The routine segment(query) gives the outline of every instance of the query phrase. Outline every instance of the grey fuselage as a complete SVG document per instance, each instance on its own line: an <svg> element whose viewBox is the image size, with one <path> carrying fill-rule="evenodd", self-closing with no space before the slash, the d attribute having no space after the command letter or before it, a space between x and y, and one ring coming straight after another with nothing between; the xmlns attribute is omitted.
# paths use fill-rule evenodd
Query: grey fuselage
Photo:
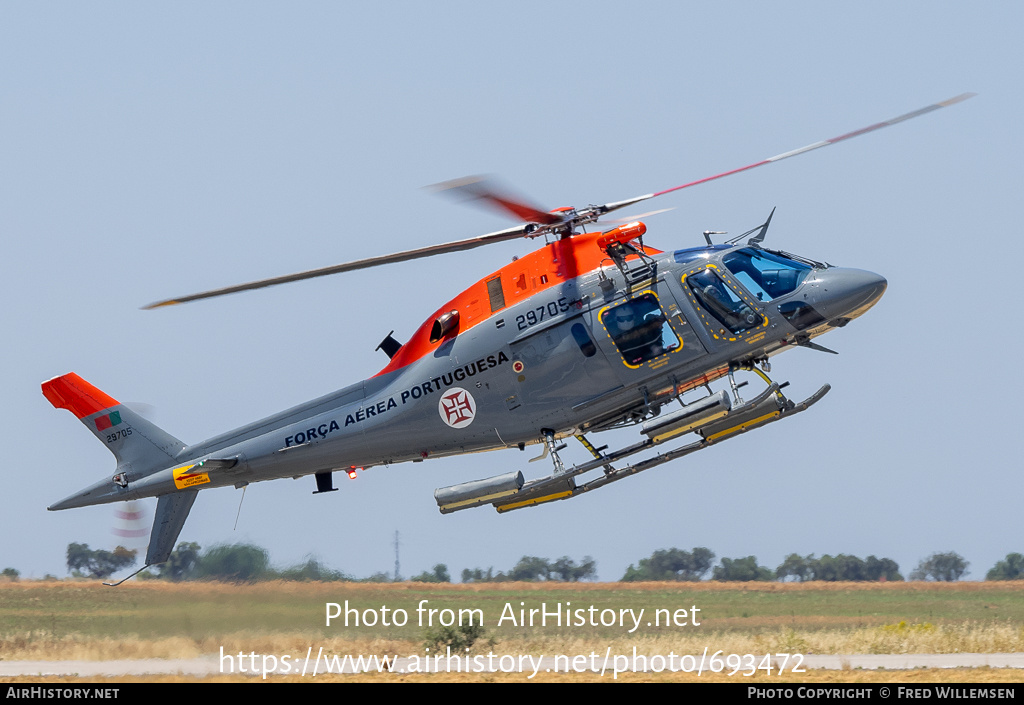
<svg viewBox="0 0 1024 705"><path fill-rule="evenodd" d="M413 461L539 443L547 430L561 436L636 422L657 414L664 403L726 374L730 366L761 360L845 324L871 307L884 293L886 281L876 274L815 263L751 246L714 246L655 254L647 260L630 259L631 269L608 264L566 279L485 315L471 326L450 333L426 355L328 395L178 451L171 466L140 468L119 466L123 483L97 482L84 505L162 495L184 489L173 473L207 459L235 459L232 468L204 470L198 489ZM627 320L635 313L647 327L643 337L613 329L616 314ZM464 296L438 310L460 310ZM52 508L79 506L72 496Z"/></svg>

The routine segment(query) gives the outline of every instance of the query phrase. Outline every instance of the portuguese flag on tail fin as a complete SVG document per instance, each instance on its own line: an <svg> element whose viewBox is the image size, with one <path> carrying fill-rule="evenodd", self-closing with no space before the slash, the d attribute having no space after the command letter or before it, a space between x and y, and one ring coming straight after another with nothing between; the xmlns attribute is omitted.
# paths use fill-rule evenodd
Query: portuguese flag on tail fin
<svg viewBox="0 0 1024 705"><path fill-rule="evenodd" d="M99 416L95 420L96 427L99 432L121 424L121 416L119 411L114 411L108 414Z"/></svg>

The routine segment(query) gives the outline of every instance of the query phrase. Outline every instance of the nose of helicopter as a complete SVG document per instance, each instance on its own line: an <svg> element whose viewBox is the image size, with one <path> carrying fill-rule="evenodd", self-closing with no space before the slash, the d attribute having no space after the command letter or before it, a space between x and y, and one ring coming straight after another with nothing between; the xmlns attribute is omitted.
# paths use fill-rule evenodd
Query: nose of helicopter
<svg viewBox="0 0 1024 705"><path fill-rule="evenodd" d="M820 307L827 318L831 320L839 318L853 319L859 317L874 305L883 295L887 287L887 280L879 274L864 270L843 268L831 268L819 273L816 284L820 293Z"/></svg>

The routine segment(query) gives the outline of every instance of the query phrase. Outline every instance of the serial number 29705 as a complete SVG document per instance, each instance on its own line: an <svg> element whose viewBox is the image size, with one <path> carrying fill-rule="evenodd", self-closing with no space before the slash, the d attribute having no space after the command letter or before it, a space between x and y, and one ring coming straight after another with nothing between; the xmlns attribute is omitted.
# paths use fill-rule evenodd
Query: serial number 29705
<svg viewBox="0 0 1024 705"><path fill-rule="evenodd" d="M122 429L112 432L106 434L106 442L110 443L122 438L132 435L132 430L129 426L128 428Z"/></svg>
<svg viewBox="0 0 1024 705"><path fill-rule="evenodd" d="M537 307L521 315L516 316L516 321L518 330L523 330L544 320L568 311L572 304L567 297L562 297L554 301Z"/></svg>

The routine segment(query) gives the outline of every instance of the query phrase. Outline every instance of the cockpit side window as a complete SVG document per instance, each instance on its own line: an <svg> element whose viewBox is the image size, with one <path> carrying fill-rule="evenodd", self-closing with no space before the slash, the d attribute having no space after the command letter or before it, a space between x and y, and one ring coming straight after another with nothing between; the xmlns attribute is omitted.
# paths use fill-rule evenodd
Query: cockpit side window
<svg viewBox="0 0 1024 705"><path fill-rule="evenodd" d="M741 284L745 287L760 301L769 301L792 292L800 285L812 268L808 265L762 250L745 248L723 256L723 263Z"/></svg>
<svg viewBox="0 0 1024 705"><path fill-rule="evenodd" d="M645 293L617 306L604 310L601 315L601 320L627 365L638 366L642 363L674 350L680 346L679 340L673 331L656 298L652 293Z"/></svg>
<svg viewBox="0 0 1024 705"><path fill-rule="evenodd" d="M735 335L757 327L763 323L763 317L753 308L744 301L711 269L705 269L689 275L684 280L692 293L703 308Z"/></svg>

